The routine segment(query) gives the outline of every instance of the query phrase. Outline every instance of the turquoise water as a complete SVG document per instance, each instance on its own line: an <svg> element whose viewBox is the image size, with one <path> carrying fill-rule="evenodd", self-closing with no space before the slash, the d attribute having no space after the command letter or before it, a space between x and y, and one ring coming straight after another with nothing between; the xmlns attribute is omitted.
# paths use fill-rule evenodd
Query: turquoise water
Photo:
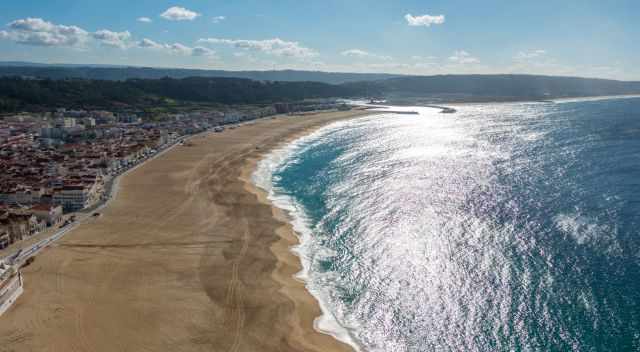
<svg viewBox="0 0 640 352"><path fill-rule="evenodd" d="M456 115L440 114L431 109L420 109L420 116L384 114L333 124L271 155L261 164L257 177L276 203L290 212L303 243L296 250L305 264L304 278L310 290L319 298L326 313L318 326L366 351L640 351L640 99L546 103L475 105L461 107Z"/></svg>

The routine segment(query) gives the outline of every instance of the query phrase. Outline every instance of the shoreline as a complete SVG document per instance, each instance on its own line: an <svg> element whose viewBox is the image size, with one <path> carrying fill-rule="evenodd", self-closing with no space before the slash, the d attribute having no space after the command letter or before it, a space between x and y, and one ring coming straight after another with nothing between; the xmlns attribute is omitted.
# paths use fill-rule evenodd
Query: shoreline
<svg viewBox="0 0 640 352"><path fill-rule="evenodd" d="M289 135L273 146L264 150L254 158L248 160L242 169L242 175L241 179L245 182L247 191L256 195L259 201L272 209L274 219L284 224L276 232L281 239L270 248L279 260L278 268L272 274L273 278L287 288L289 298L295 301L299 314L304 315L303 320L307 321L305 328L309 327L308 320L312 321L310 325L315 332L331 337L342 346L337 351L354 351L359 352L360 348L350 336L340 336L336 331L322 329L319 325L320 321L324 318L327 312L319 298L307 286L307 279L300 276L305 270L302 259L295 249L301 242L301 236L295 228L294 220L287 210L277 206L270 197L270 191L260 186L256 181L254 177L259 168L262 161L273 153L286 147L292 143L336 122L379 114L380 112L362 109L363 113L344 117L329 121L320 125L307 128L299 132ZM318 346L321 351L335 351L322 346ZM297 334L301 337L308 333L300 330ZM297 292L302 288L305 292ZM347 330L341 327L347 335ZM311 346L307 346L303 349L306 350Z"/></svg>
<svg viewBox="0 0 640 352"><path fill-rule="evenodd" d="M296 248L302 245L303 238L302 229L299 228L300 224L286 204L279 204L271 188L271 181L264 185L258 173L263 170L261 164L271 158L286 154L291 145L336 122L373 115L380 113L363 109L367 114L349 117L311 128L299 133L291 135L284 139L277 145L267 150L259 157L248 162L243 169L242 178L246 182L248 191L255 194L261 202L272 208L274 218L286 224L276 232L282 237L271 249L281 262L289 263L292 267L288 272L274 272L274 278L286 286L292 279L304 286L305 291L313 298L313 303L307 300L299 303L316 306L319 310L314 314L313 327L319 333L331 336L338 341L351 347L350 351L360 352L360 348L347 329L339 325L317 293L309 286L307 268L303 258ZM338 325L323 328L322 323L333 325ZM295 268L295 273L291 273Z"/></svg>
<svg viewBox="0 0 640 352"><path fill-rule="evenodd" d="M252 177L256 164L272 150L294 139L333 122L371 114L363 110L266 119L222 133L192 137L193 145L174 149L145 163L120 179L118 193L103 210L102 216L80 225L62 239L40 253L32 264L24 269L25 293L0 320L0 345L12 351L51 350L110 351L114 350L263 351L299 350L304 351L352 351L351 347L314 328L316 318L322 314L319 304L296 275L301 269L300 259L289 250L298 240L285 214L273 206L253 183Z"/></svg>

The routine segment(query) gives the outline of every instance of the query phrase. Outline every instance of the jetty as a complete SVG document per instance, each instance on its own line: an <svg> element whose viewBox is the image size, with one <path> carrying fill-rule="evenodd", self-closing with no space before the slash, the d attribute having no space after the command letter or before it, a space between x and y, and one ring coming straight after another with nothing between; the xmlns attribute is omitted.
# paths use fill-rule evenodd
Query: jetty
<svg viewBox="0 0 640 352"><path fill-rule="evenodd" d="M420 113L416 111L396 111L390 110L388 111L384 111L384 113L398 114L403 115L417 115Z"/></svg>
<svg viewBox="0 0 640 352"><path fill-rule="evenodd" d="M449 107L434 105L426 105L426 107L439 109L442 111L439 113L448 114L456 113L457 111L456 109Z"/></svg>

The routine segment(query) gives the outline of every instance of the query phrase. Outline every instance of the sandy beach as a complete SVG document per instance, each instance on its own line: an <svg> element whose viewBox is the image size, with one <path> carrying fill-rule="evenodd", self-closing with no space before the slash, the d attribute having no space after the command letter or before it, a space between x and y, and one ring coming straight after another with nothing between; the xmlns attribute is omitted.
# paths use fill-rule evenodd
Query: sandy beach
<svg viewBox="0 0 640 352"><path fill-rule="evenodd" d="M222 133L194 137L187 146L178 147L151 161L122 178L118 195L102 212L102 216L84 223L58 243L38 255L34 263L24 269L25 293L0 320L0 351L351 351L350 347L314 330L313 321L321 314L317 302L293 276L300 270L299 259L288 250L297 239L283 212L270 206L263 193L251 184L251 174L262 155L280 144L333 121L366 114L359 111L329 113L300 117L282 117L264 120Z"/></svg>

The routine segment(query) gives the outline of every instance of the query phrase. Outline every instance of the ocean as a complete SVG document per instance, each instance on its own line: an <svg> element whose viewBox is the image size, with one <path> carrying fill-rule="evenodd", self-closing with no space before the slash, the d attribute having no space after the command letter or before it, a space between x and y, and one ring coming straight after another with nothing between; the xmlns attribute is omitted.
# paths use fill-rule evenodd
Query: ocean
<svg viewBox="0 0 640 352"><path fill-rule="evenodd" d="M420 115L381 114L332 124L271 153L260 163L253 180L269 192L271 201L288 212L302 243L293 249L302 259L304 270L298 275L320 302L324 312L316 327L364 351L640 351L640 108L640 98L527 103L460 105L456 114L442 114L431 108L409 108Z"/></svg>

